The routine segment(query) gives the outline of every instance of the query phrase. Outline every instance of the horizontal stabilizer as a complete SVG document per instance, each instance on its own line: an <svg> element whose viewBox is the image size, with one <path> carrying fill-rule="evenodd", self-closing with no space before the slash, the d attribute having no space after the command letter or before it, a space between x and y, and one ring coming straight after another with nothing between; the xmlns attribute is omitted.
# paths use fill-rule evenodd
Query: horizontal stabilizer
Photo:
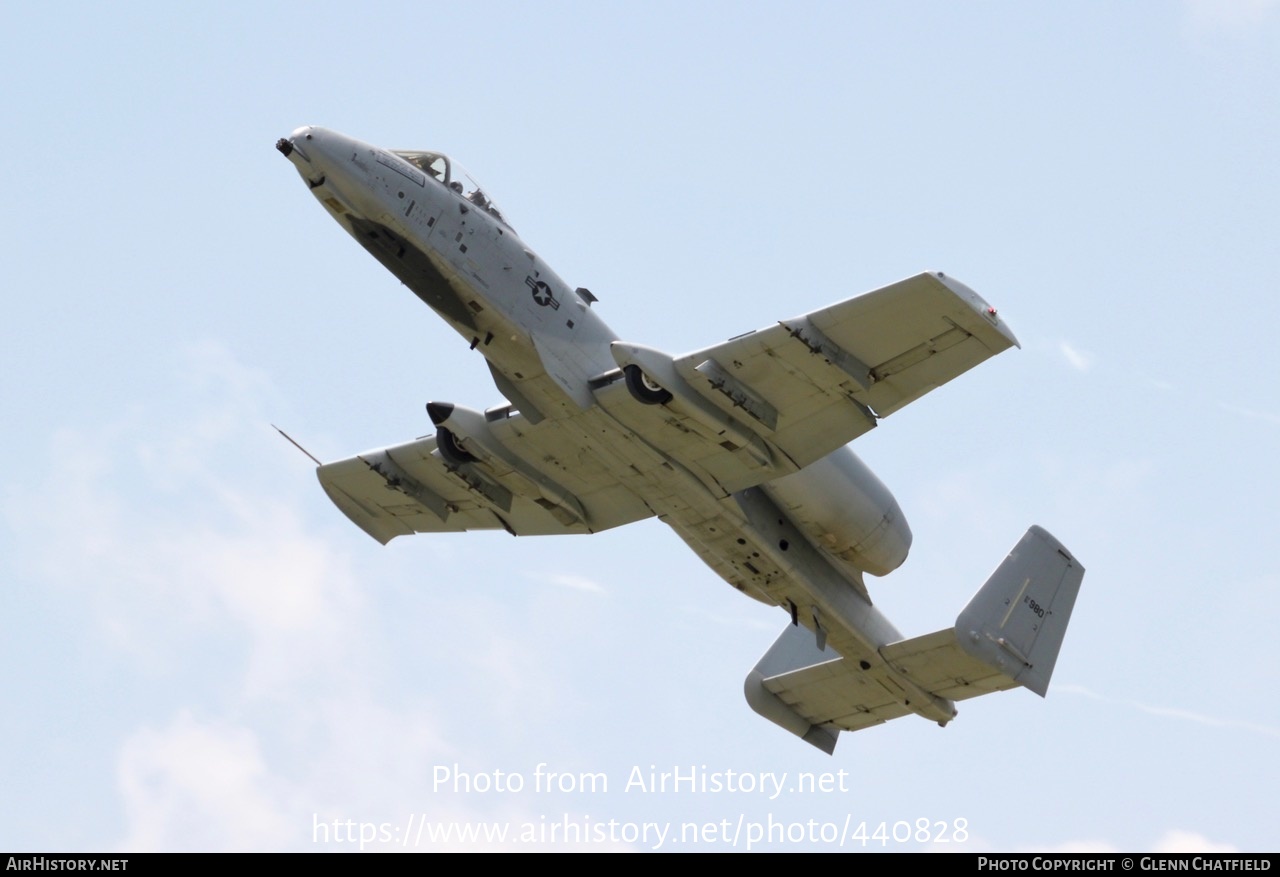
<svg viewBox="0 0 1280 877"><path fill-rule="evenodd" d="M775 681L792 672L828 665L842 664L840 655L829 649L817 649L814 633L797 625L788 625L747 677L744 692L749 705L757 713L829 754L833 752L840 729L824 727L815 723L814 718L797 709L794 698L786 699L789 690L784 686L778 686Z"/></svg>
<svg viewBox="0 0 1280 877"><path fill-rule="evenodd" d="M748 702L757 713L830 753L841 730L855 731L923 710L912 699L912 689L951 702L1020 686L1045 695L1085 570L1052 535L1033 525L962 611L955 627L881 646L875 660L861 660L818 648L812 631L790 624L749 675L744 688Z"/></svg>

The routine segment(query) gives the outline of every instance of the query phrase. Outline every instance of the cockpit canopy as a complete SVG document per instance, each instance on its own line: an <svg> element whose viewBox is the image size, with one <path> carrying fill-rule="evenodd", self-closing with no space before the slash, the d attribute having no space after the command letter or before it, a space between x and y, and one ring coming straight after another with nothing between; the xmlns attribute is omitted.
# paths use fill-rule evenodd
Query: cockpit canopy
<svg viewBox="0 0 1280 877"><path fill-rule="evenodd" d="M506 219L470 175L457 163L442 154L428 151L394 151L394 154L404 159L436 181L440 182L477 208L484 210L506 224Z"/></svg>

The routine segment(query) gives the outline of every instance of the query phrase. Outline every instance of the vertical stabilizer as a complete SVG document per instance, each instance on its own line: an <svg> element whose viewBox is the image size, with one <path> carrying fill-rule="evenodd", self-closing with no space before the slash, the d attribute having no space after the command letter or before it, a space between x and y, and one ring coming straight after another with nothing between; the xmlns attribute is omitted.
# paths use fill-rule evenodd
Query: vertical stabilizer
<svg viewBox="0 0 1280 877"><path fill-rule="evenodd" d="M1045 696L1085 570L1057 539L1038 526L1032 526L1011 552L958 616L955 631L961 648L970 655L988 664L1037 694Z"/></svg>

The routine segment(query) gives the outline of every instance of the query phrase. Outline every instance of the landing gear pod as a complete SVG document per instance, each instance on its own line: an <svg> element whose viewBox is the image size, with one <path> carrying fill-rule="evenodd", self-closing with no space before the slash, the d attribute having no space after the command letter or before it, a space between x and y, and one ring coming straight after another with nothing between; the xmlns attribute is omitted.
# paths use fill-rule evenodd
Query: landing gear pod
<svg viewBox="0 0 1280 877"><path fill-rule="evenodd" d="M623 370L626 386L633 397L640 403L650 405L660 405L669 402L673 397L671 393L655 382L637 365L626 365Z"/></svg>

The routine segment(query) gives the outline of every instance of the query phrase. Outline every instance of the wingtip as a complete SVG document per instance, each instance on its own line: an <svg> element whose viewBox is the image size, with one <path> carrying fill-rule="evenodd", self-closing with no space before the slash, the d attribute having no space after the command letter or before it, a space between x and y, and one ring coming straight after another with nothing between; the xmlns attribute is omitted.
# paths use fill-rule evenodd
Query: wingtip
<svg viewBox="0 0 1280 877"><path fill-rule="evenodd" d="M987 322L1007 340L1011 346L1021 349L1021 344L1006 322L1000 317L997 308L993 306L974 290L962 282L939 271L929 273L954 293L964 299L973 310L985 318Z"/></svg>

